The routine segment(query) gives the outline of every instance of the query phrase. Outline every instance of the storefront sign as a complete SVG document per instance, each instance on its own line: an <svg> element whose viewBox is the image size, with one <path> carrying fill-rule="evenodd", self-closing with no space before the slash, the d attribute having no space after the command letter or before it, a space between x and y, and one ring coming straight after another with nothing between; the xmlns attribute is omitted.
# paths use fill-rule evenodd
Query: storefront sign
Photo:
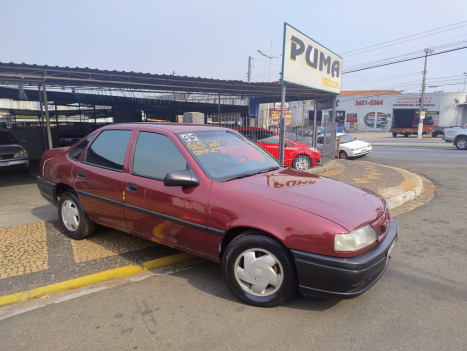
<svg viewBox="0 0 467 351"><path fill-rule="evenodd" d="M396 102L393 105L393 107L420 107L420 103L421 99L420 97L398 97ZM435 103L432 99L432 97L425 97L424 107L436 107Z"/></svg>
<svg viewBox="0 0 467 351"><path fill-rule="evenodd" d="M348 112L346 121L349 122L357 122L357 114L355 113L349 113Z"/></svg>
<svg viewBox="0 0 467 351"><path fill-rule="evenodd" d="M383 104L383 100L356 100L356 105L381 105Z"/></svg>
<svg viewBox="0 0 467 351"><path fill-rule="evenodd" d="M284 23L284 36L282 70L282 78L284 82L321 90L337 94L341 93L341 80L342 58L286 23Z"/></svg>

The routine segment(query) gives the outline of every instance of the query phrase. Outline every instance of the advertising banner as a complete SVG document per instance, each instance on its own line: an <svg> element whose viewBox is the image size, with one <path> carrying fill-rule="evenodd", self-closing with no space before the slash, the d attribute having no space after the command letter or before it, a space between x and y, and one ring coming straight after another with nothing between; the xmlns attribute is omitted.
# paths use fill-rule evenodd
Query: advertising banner
<svg viewBox="0 0 467 351"><path fill-rule="evenodd" d="M279 120L281 115L281 111L277 111L273 110L271 114L271 126L279 126ZM291 111L284 111L286 126L288 126L292 125L292 115Z"/></svg>
<svg viewBox="0 0 467 351"><path fill-rule="evenodd" d="M288 24L284 22L284 34L282 70L282 78L284 82L333 93L340 94L341 88L342 58L333 52L313 40Z"/></svg>

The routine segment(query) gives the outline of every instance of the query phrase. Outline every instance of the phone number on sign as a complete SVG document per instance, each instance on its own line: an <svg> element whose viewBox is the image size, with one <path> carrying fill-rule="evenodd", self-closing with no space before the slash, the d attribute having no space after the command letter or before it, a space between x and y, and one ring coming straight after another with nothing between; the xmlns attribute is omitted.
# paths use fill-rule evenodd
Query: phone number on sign
<svg viewBox="0 0 467 351"><path fill-rule="evenodd" d="M356 100L356 105L381 105L383 104L383 100Z"/></svg>

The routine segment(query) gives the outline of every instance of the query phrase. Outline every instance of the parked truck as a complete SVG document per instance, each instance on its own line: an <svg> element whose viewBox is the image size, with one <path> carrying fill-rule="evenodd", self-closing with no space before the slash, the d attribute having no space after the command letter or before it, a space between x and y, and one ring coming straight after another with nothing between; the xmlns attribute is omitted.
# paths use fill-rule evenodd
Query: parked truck
<svg viewBox="0 0 467 351"><path fill-rule="evenodd" d="M395 122L390 130L394 138L399 134L407 137L410 135L418 135L419 115L419 111L416 111L414 116L412 120L400 120L397 126ZM431 130L433 138L443 134L443 130L447 127L439 127L439 112L433 111L426 111L425 114L425 118L423 122L423 127L422 134L426 134L428 130Z"/></svg>
<svg viewBox="0 0 467 351"><path fill-rule="evenodd" d="M445 127L443 134L443 138L446 142L450 143L454 143L457 149L462 150L467 150L467 124L462 127L446 128Z"/></svg>

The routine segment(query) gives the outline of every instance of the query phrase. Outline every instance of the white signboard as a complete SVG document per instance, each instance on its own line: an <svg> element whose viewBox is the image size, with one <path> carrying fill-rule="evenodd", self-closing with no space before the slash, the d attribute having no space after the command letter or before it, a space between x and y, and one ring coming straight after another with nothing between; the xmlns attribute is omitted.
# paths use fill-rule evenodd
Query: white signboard
<svg viewBox="0 0 467 351"><path fill-rule="evenodd" d="M420 118L421 120L425 119L425 111L422 111L420 114Z"/></svg>
<svg viewBox="0 0 467 351"><path fill-rule="evenodd" d="M282 65L283 81L289 83L311 88L333 93L340 94L341 90L342 58L286 23L285 22L284 27L283 60Z"/></svg>

